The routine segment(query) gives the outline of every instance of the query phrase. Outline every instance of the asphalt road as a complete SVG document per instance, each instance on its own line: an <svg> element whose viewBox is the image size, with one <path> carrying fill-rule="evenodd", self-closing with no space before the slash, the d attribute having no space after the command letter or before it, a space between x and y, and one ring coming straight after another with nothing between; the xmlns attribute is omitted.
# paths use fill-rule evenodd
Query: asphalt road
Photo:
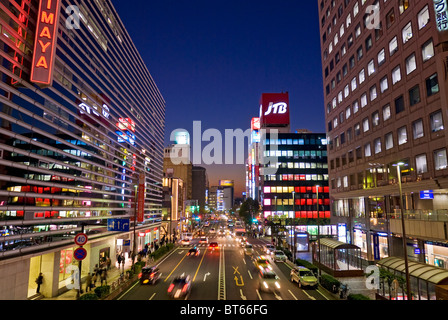
<svg viewBox="0 0 448 320"><path fill-rule="evenodd" d="M299 288L297 284L290 281L290 273L291 267L288 263L271 261L272 268L279 278L280 288L277 293L261 291L258 271L253 263L252 257L245 254L244 250L236 239L228 235L222 236L215 233L206 233L209 242L218 242L219 248L215 251L210 250L208 244L199 244L199 239L192 239L190 246L179 246L162 260L157 262L161 275L160 279L153 285L143 285L138 282L117 299L122 300L168 300L167 290L172 281L176 276L181 274L190 275L192 282L192 289L190 294L186 299L191 300L328 300L333 298L321 288L314 289L308 288ZM248 242L252 244L255 256L264 254L264 245L268 243L261 239L253 239L249 238ZM199 256L187 256L188 250L195 245L200 251Z"/></svg>

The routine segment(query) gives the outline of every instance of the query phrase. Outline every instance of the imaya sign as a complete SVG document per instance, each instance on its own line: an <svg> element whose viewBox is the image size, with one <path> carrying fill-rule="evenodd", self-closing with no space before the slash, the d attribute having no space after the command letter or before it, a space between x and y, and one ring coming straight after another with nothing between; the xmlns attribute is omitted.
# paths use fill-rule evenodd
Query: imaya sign
<svg viewBox="0 0 448 320"><path fill-rule="evenodd" d="M38 18L36 24L36 30L34 48L34 52L31 73L31 82L34 82L44 86L50 86L52 82L52 76L55 57L57 31L59 20L60 0L41 0L39 5Z"/></svg>

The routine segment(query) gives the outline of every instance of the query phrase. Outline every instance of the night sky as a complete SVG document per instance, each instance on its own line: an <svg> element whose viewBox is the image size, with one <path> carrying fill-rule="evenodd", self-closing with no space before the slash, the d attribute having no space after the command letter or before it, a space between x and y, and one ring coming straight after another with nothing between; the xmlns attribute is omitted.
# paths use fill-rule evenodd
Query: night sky
<svg viewBox="0 0 448 320"><path fill-rule="evenodd" d="M166 120L165 145L170 145L170 133L177 128L187 129L192 136L193 121L202 121L202 131L214 127L224 134L224 129L248 129L251 118L258 116L259 100L263 92L290 92L291 131L304 127L314 132L325 132L318 10L317 0L144 0L112 0L116 9L154 79L166 102ZM206 166L211 185L217 185L218 179L234 179L236 184L235 196L241 196L245 183L244 165L224 165ZM202 149L210 143L203 140ZM191 142L199 138L191 136Z"/></svg>

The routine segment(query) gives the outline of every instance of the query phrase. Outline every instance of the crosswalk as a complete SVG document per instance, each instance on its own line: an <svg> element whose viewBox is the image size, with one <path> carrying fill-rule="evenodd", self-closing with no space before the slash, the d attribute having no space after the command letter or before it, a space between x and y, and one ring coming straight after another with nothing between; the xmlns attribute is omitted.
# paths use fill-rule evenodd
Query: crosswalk
<svg viewBox="0 0 448 320"><path fill-rule="evenodd" d="M239 248L243 249L243 247L238 243L233 244L227 243L219 243L218 241L218 246L220 247L224 247L231 248L231 247L235 248ZM209 243L200 243L196 244L191 244L187 246L205 247L209 247ZM251 246L255 249L256 248L262 248L265 246L262 244L254 244ZM212 240L211 242L213 242Z"/></svg>

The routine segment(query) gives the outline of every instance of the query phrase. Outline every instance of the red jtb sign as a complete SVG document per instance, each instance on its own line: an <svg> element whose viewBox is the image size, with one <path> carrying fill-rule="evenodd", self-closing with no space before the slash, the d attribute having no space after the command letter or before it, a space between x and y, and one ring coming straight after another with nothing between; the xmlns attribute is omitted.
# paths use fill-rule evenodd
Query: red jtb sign
<svg viewBox="0 0 448 320"><path fill-rule="evenodd" d="M58 26L60 5L60 0L41 0L40 3L38 15L38 19L36 25L36 33L34 47L34 53L31 72L31 81L46 86L50 86L52 82L52 77L55 55L57 30Z"/></svg>

